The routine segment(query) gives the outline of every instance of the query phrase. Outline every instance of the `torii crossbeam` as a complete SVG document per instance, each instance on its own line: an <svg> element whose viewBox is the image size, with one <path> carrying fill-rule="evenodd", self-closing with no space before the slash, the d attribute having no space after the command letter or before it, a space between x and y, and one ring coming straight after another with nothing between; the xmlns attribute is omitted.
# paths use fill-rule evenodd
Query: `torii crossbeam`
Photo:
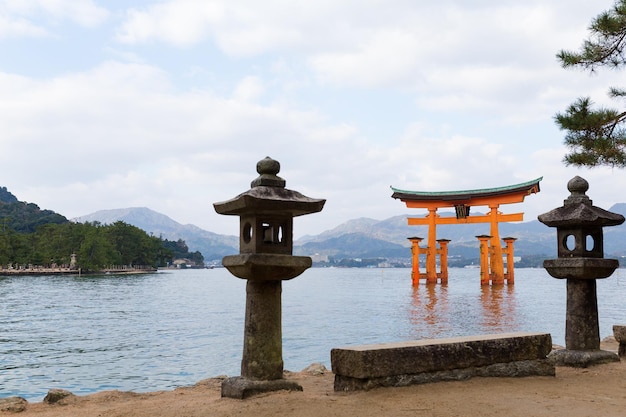
<svg viewBox="0 0 626 417"><path fill-rule="evenodd" d="M393 192L392 198L402 200L408 208L422 208L428 210L428 215L423 218L408 218L408 225L428 225L428 250L426 250L426 270L427 282L437 282L436 261L436 224L457 224L490 223L490 266L491 272L481 270L481 275L487 273L487 281L481 277L481 283L489 282L489 277L495 283L504 283L504 266L502 257L503 253L498 228L498 222L510 222L523 221L523 213L503 214L497 210L501 204L521 203L526 196L540 191L539 184L543 177L534 180L514 185L495 188L457 191L430 192L401 190L391 187ZM485 215L469 216L471 206L488 206L491 210ZM455 207L456 217L440 217L437 213L437 209L447 207ZM418 255L418 251L413 252L414 261ZM507 265L509 269L513 265Z"/></svg>

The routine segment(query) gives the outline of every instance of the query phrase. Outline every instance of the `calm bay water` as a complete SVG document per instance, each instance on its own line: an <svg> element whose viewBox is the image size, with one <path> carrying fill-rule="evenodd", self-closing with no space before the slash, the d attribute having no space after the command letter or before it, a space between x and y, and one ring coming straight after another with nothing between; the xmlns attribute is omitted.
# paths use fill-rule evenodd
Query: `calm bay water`
<svg viewBox="0 0 626 417"><path fill-rule="evenodd" d="M72 276L0 277L0 398L17 395L39 402L50 388L63 388L81 394L110 389L144 392L190 385L202 379L218 375L239 375L242 345L245 301L245 281L235 278L224 269L176 271L137 276L76 277ZM564 344L565 318L565 281L553 279L542 269L517 269L515 286L494 288L480 286L478 269L451 269L448 286L423 284L413 289L409 269L322 269L312 268L298 278L283 283L283 356L286 369L297 371L314 362L321 362L330 367L330 349L344 345L517 331L551 332L554 343ZM618 270L611 278L597 281L601 337L612 335L612 324L626 323L626 270Z"/></svg>

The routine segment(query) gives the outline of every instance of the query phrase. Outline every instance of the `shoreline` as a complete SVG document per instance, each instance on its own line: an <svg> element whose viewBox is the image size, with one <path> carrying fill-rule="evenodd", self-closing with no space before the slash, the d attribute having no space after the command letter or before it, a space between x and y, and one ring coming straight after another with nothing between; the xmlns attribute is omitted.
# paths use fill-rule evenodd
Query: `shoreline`
<svg viewBox="0 0 626 417"><path fill-rule="evenodd" d="M106 269L98 271L84 271L80 269L60 268L45 268L16 269L0 269L0 276L34 276L57 275L117 275L140 274L155 273L159 270L155 268L151 269L136 269L132 268L124 269Z"/></svg>
<svg viewBox="0 0 626 417"><path fill-rule="evenodd" d="M103 391L83 396L71 395L51 404L44 402L26 403L22 411L10 411L0 405L0 416L47 417L82 417L86 416L127 417L192 417L209 416L273 417L277 415L306 417L330 416L363 417L402 416L525 417L530 416L570 417L595 415L610 416L622 416L626 405L626 360L584 368L557 367L556 376L536 376L516 378L487 378L477 377L461 381L450 381L391 388L378 388L367 391L335 392L333 388L333 373L318 365L309 367L299 372L285 371L285 377L302 385L303 392L279 391L253 396L245 400L222 398L220 392L222 377L205 379L191 386L180 387L172 390L141 393L122 391ZM616 352L618 345L611 336L602 341L602 349Z"/></svg>
<svg viewBox="0 0 626 417"><path fill-rule="evenodd" d="M40 403L29 403L23 411L0 411L0 416L45 417L203 417L207 416L218 417L274 417L278 415L305 417L331 416L336 417L413 417L417 416L510 417L569 417L599 415L621 417L626 406L626 363L617 362L589 368L557 368L556 377L494 378L474 378L463 381L440 382L399 388L378 388L372 390L346 393L333 391L333 376L331 372L313 376L303 372L287 375L302 386L303 392L279 391L251 397L245 400L220 398L221 379L213 378L199 382L193 386L141 394L117 391L105 391L85 396L70 396L54 404Z"/></svg>

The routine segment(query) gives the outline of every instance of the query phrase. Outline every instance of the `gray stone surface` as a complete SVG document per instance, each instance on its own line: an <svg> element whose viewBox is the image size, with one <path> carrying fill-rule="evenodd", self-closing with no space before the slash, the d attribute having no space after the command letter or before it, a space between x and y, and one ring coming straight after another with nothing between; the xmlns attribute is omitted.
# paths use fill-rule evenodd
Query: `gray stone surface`
<svg viewBox="0 0 626 417"><path fill-rule="evenodd" d="M600 349L600 343L599 322L596 289L596 280L587 280L567 279L566 327L565 338L567 349L585 351Z"/></svg>
<svg viewBox="0 0 626 417"><path fill-rule="evenodd" d="M618 352L619 357L626 357L626 325L613 325L613 333L616 340L619 343Z"/></svg>
<svg viewBox="0 0 626 417"><path fill-rule="evenodd" d="M373 378L357 378L335 375L334 391L346 391L367 390L379 387L396 387L444 381L459 380L465 380L474 377L514 377L537 376L555 376L555 367L547 359L537 359L539 360L520 361L505 363L498 363L482 367L475 367L414 374L402 374L390 376Z"/></svg>
<svg viewBox="0 0 626 417"><path fill-rule="evenodd" d="M596 287L596 279L607 278L620 266L617 259L604 259L603 240L603 227L621 225L626 219L621 214L613 213L592 205L591 199L585 194L590 185L583 178L576 176L569 181L567 187L571 194L564 202L563 206L538 216L539 221L551 227L557 227L557 247L558 259L544 260L544 267L553 278L567 279L566 329L565 335L566 349L550 353L550 362L562 366L583 367L619 360L618 356L610 352L600 350L599 326Z"/></svg>
<svg viewBox="0 0 626 417"><path fill-rule="evenodd" d="M282 344L281 297L282 286L281 281L254 281L248 280L246 287L246 303L243 354L241 369L241 376L252 379L263 380L276 380L282 378L283 374Z"/></svg>
<svg viewBox="0 0 626 417"><path fill-rule="evenodd" d="M308 366L301 371L309 375L322 375L328 372L328 370L323 363L316 362Z"/></svg>
<svg viewBox="0 0 626 417"><path fill-rule="evenodd" d="M71 392L67 390L61 389L50 389L47 394L44 398L43 400L45 403L52 404L56 403L68 397L74 396L75 395Z"/></svg>
<svg viewBox="0 0 626 417"><path fill-rule="evenodd" d="M543 266L552 277L559 279L568 279L591 280L607 278L612 275L615 270L619 267L619 262L617 259L591 258L561 258L544 260Z"/></svg>
<svg viewBox="0 0 626 417"><path fill-rule="evenodd" d="M25 411L28 405L28 401L21 397L15 396L0 399L0 412L4 412L19 413Z"/></svg>
<svg viewBox="0 0 626 417"><path fill-rule="evenodd" d="M242 398L258 393L285 389L294 390L303 390L298 384L283 379L281 304L281 281L295 278L312 265L311 257L293 256L293 217L321 211L325 203L324 199L312 199L285 187L286 181L276 175L280 172L280 163L268 157L257 163L258 178L252 181L251 189L228 201L213 203L217 213L227 215L238 215L240 219L240 254L223 257L222 264L236 277L248 280L247 285L243 354L241 366L241 377L229 378L222 382L222 397Z"/></svg>
<svg viewBox="0 0 626 417"><path fill-rule="evenodd" d="M565 366L581 368L585 368L596 365L613 362L617 362L620 360L618 355L612 352L601 350L595 350L587 351L563 349L554 351L548 356L548 360L555 365L560 366Z"/></svg>
<svg viewBox="0 0 626 417"><path fill-rule="evenodd" d="M617 342L622 343L626 343L626 325L614 325L613 328L613 334Z"/></svg>
<svg viewBox="0 0 626 417"><path fill-rule="evenodd" d="M240 254L238 255L230 255L223 258L222 263L232 274L239 278L256 281L285 280L290 280L300 275L307 269L311 267L312 261L310 257L275 254Z"/></svg>
<svg viewBox="0 0 626 417"><path fill-rule="evenodd" d="M242 377L233 377L223 380L221 388L221 396L224 397L239 399L245 399L251 396L263 393L283 390L294 391L302 391L302 387L295 382L284 379L279 379L267 381L257 380L253 380Z"/></svg>
<svg viewBox="0 0 626 417"><path fill-rule="evenodd" d="M331 350L332 371L337 375L359 379L389 377L472 368L480 368L499 363L540 360L545 359L552 349L551 335L542 333L512 333L506 334L462 337L446 339L437 339L337 348Z"/></svg>

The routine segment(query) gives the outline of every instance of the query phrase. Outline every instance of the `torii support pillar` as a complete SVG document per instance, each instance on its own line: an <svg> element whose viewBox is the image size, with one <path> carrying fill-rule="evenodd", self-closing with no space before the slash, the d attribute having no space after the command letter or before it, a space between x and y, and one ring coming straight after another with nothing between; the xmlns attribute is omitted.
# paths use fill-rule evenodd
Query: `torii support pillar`
<svg viewBox="0 0 626 417"><path fill-rule="evenodd" d="M419 245L423 238L419 237L411 237L407 239L411 242L412 266L412 270L411 275L413 287L419 284L420 275L419 266L419 256L421 249Z"/></svg>
<svg viewBox="0 0 626 417"><path fill-rule="evenodd" d="M429 213L427 217L429 227L428 228L428 243L426 255L426 279L427 283L437 283L436 258L436 225L437 219L436 208L429 208Z"/></svg>
<svg viewBox="0 0 626 417"><path fill-rule="evenodd" d="M420 237L411 237L407 239L411 242L412 266L411 278L412 276L412 284L415 286L419 284L420 278L426 278L427 283L437 283L437 279L441 283L447 283L448 279L448 248L447 246L450 241L449 239L439 239L435 241L439 244L438 248L435 244L434 249L431 251L430 247L422 248L419 245L424 239ZM426 255L427 258L426 273L422 274L419 268L419 255ZM428 257L432 254L433 257L439 256L440 268L440 272L437 272L436 267L436 261L433 267L428 262Z"/></svg>
<svg viewBox="0 0 626 417"><path fill-rule="evenodd" d="M448 243L451 241L448 239L438 239L439 247L438 251L440 262L440 275L439 273L440 282L443 284L448 282Z"/></svg>
<svg viewBox="0 0 626 417"><path fill-rule="evenodd" d="M479 239L480 259L480 279L481 285L489 285L490 283L489 253L490 248L488 243L492 236L489 235L480 235L475 237Z"/></svg>
<svg viewBox="0 0 626 417"><path fill-rule="evenodd" d="M517 239L513 237L505 237L503 239L506 244L506 248L505 250L507 258L507 271L505 275L507 284L514 284L515 279L514 278L514 243Z"/></svg>
<svg viewBox="0 0 626 417"><path fill-rule="evenodd" d="M499 205L497 204L493 204L489 206L491 210L489 214L490 222L490 229L491 239L490 248L491 252L490 263L490 267L493 283L498 284L504 284L504 278L503 251L500 242L498 223L501 215L498 211Z"/></svg>

